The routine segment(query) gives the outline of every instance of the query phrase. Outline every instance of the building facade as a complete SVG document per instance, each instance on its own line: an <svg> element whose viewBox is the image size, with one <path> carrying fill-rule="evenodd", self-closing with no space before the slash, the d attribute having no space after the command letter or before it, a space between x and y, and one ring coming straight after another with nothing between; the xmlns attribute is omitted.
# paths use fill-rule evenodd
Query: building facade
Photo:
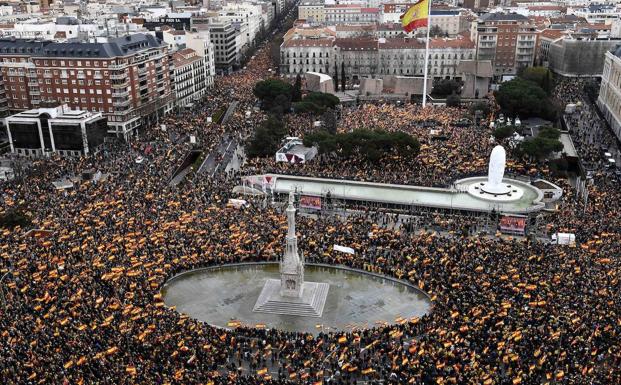
<svg viewBox="0 0 621 385"><path fill-rule="evenodd" d="M174 95L171 91L167 47L151 35L135 34L109 40L105 43L57 43L49 41L32 41L16 39L0 40L0 62L8 111L12 113L47 106L67 104L70 108L102 113L107 117L109 133L128 138L132 131L141 126L148 126L170 111L174 104Z"/></svg>
<svg viewBox="0 0 621 385"><path fill-rule="evenodd" d="M218 22L209 24L209 32L214 45L215 55L215 68L217 73L228 73L232 72L237 60L237 32L230 22Z"/></svg>
<svg viewBox="0 0 621 385"><path fill-rule="evenodd" d="M99 151L104 146L104 139L107 133L107 121L101 112L95 112L72 110L66 105L62 105L55 108L47 108L35 109L21 112L6 118L6 129L9 140L11 152L22 155L34 157L46 156L55 153L65 156L77 156L93 154Z"/></svg>
<svg viewBox="0 0 621 385"><path fill-rule="evenodd" d="M363 77L406 76L424 76L425 41L412 38L382 38L364 37L362 38L313 39L291 39L281 45L281 73L288 77L294 77L298 74L303 75L307 72L316 72L334 76L335 70L341 78L341 64L343 64L346 78L349 82L356 83ZM458 39L431 39L430 44L428 73L432 79L462 79L463 74L457 69L461 60L474 60L475 46L471 40L464 38Z"/></svg>
<svg viewBox="0 0 621 385"><path fill-rule="evenodd" d="M497 78L503 75L515 75L521 67L533 66L536 52L537 33L536 27L530 23L529 19L524 16L517 14L489 13L480 17L477 21L472 23L471 36L476 45L476 60L490 60L494 68L494 73Z"/></svg>
<svg viewBox="0 0 621 385"><path fill-rule="evenodd" d="M621 39L608 39L588 38L584 36L578 36L570 35L552 42L549 46L547 58L550 70L559 75L567 77L597 77L602 76L604 68L605 57L607 52L621 44Z"/></svg>
<svg viewBox="0 0 621 385"><path fill-rule="evenodd" d="M205 74L204 61L194 50L187 48L172 53L172 81L177 107L182 108L192 106L194 102L198 101L205 95L208 85Z"/></svg>
<svg viewBox="0 0 621 385"><path fill-rule="evenodd" d="M323 4L311 3L303 3L298 6L298 18L310 22L320 23L321 24L325 22L325 12Z"/></svg>
<svg viewBox="0 0 621 385"><path fill-rule="evenodd" d="M334 5L326 5L324 10L325 16L325 24L331 25L347 23L377 23L379 20L379 8L369 8L358 5L350 4L336 4Z"/></svg>
<svg viewBox="0 0 621 385"><path fill-rule="evenodd" d="M621 47L605 54L605 59L601 82L601 86L597 103L616 136L621 141Z"/></svg>

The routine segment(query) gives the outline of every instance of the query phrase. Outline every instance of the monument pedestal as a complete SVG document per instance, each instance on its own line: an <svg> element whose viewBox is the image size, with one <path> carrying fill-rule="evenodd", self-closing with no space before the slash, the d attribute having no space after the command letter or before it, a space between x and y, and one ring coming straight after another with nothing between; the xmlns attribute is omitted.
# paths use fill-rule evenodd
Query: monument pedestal
<svg viewBox="0 0 621 385"><path fill-rule="evenodd" d="M312 317L321 317L322 315L329 288L329 284L325 283L309 282L304 282L303 284L301 297L289 297L281 296L280 292L281 286L281 281L277 279L268 279L265 284L254 306L253 311L262 313Z"/></svg>

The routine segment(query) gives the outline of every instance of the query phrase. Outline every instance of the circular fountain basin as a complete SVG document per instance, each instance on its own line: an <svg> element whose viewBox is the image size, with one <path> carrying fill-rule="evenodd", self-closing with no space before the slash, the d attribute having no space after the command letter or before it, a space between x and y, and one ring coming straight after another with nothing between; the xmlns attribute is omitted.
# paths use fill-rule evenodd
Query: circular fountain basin
<svg viewBox="0 0 621 385"><path fill-rule="evenodd" d="M174 306L177 311L217 327L230 327L238 324L280 329L285 331L314 333L375 327L387 323L403 322L410 318L419 317L431 311L431 301L425 293L407 282L358 270L337 266L305 264L305 280L315 282L324 282L330 285L322 317L303 317L261 313L252 310L267 279L279 279L278 263L251 263L220 266L194 270L182 273L169 280L162 288L162 297L167 306Z"/></svg>

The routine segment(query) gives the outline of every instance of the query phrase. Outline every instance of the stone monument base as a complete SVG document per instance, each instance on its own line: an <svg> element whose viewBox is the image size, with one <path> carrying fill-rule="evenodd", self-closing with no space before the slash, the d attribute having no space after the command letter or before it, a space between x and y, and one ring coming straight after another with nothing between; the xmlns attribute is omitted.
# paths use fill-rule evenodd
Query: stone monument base
<svg viewBox="0 0 621 385"><path fill-rule="evenodd" d="M281 281L276 279L268 279L265 284L254 306L253 311L256 312L285 315L312 317L321 317L326 300L329 288L329 283L306 282L303 283L302 294L301 298L284 297L280 295Z"/></svg>

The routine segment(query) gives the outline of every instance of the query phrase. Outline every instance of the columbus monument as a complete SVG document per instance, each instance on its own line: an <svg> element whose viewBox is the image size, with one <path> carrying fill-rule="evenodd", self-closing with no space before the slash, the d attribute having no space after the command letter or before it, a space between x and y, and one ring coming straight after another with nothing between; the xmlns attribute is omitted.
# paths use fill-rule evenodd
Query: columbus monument
<svg viewBox="0 0 621 385"><path fill-rule="evenodd" d="M252 311L258 312L285 315L313 317L321 317L330 285L326 283L304 282L304 259L298 252L297 236L295 229L295 219L294 194L290 191L288 206L286 210L288 225L288 230L286 238L286 247L284 255L280 261L279 265L280 279L268 279L265 284Z"/></svg>

